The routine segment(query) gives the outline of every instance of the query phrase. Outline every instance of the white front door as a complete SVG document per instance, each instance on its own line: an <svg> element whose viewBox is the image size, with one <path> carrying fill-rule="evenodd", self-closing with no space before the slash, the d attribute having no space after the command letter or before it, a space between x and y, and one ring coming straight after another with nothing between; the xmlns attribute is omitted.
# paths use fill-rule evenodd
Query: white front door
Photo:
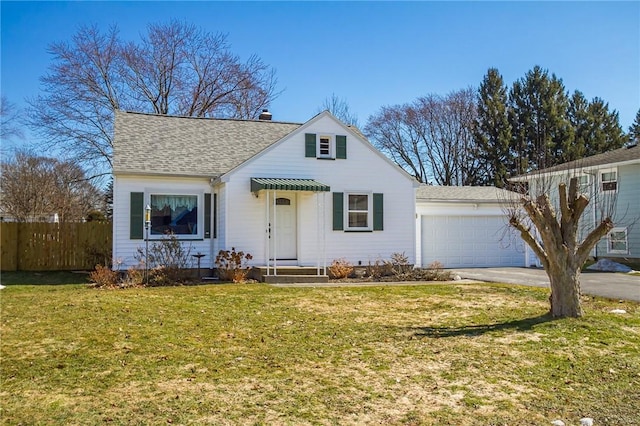
<svg viewBox="0 0 640 426"><path fill-rule="evenodd" d="M272 199L270 203L270 215L270 258L273 259L275 254L275 259L286 260L297 259L297 218L295 194L282 196L278 195L275 201L275 207Z"/></svg>

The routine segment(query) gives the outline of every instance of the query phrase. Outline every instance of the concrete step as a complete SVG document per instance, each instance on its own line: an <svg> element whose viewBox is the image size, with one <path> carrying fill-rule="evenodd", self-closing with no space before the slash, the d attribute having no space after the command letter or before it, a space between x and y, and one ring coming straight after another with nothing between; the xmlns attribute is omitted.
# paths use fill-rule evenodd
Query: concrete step
<svg viewBox="0 0 640 426"><path fill-rule="evenodd" d="M314 267L287 266L286 266L277 266L277 275L318 275L318 268ZM263 266L264 267L254 267L253 269L255 274L259 276L265 276L267 273L267 268ZM275 268L271 267L269 273L272 274L274 273L274 269ZM322 271L322 268L319 269Z"/></svg>
<svg viewBox="0 0 640 426"><path fill-rule="evenodd" d="M285 274L281 275L280 273L277 275L262 275L262 281L266 283L326 283L330 280L327 275L297 275Z"/></svg>

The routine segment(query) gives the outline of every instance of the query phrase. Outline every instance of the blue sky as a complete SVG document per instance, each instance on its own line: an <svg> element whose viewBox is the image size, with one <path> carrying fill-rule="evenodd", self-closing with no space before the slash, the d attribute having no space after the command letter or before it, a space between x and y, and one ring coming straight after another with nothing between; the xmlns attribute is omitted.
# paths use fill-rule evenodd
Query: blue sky
<svg viewBox="0 0 640 426"><path fill-rule="evenodd" d="M640 2L181 2L13 2L1 1L1 92L13 103L23 107L25 97L35 97L39 91L39 77L46 73L51 60L46 48L50 43L70 39L81 24L97 23L103 30L116 23L124 39L136 39L149 23L163 22L173 18L183 19L209 31L227 33L233 51L243 59L254 53L276 70L280 88L283 92L270 108L275 120L303 122L314 116L323 101L333 93L347 101L363 127L369 117L383 106L404 103L430 93L443 94L470 86L478 86L489 67L497 67L509 85L538 64L560 77L569 91L580 89L587 98L601 97L619 112L621 123L626 131L640 106Z"/></svg>

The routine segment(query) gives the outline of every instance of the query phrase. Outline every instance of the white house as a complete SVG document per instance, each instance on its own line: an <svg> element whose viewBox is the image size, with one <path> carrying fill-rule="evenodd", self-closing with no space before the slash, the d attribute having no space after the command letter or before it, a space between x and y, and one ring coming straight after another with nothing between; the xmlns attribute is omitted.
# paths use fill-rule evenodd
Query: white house
<svg viewBox="0 0 640 426"><path fill-rule="evenodd" d="M270 113L263 114L260 120L190 118L117 111L115 119L113 172L114 176L113 259L125 267L136 265L135 254L138 247L143 247L147 233L151 241L160 239L169 231L203 255L202 267L213 267L217 251L235 248L251 254L253 266L269 266L271 271L280 266L309 266L323 268L335 259L344 258L355 265L366 265L380 258L389 259L392 253L402 252L415 264L416 206L415 199L416 181L372 146L357 129L345 125L326 110L303 124L272 121ZM145 229L145 206L151 207L150 229Z"/></svg>

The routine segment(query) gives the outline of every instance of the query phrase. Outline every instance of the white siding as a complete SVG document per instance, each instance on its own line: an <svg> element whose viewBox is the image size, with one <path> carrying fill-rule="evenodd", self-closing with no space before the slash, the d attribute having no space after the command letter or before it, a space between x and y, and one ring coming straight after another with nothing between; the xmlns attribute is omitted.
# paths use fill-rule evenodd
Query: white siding
<svg viewBox="0 0 640 426"><path fill-rule="evenodd" d="M308 178L331 186L331 192L362 191L384 194L384 230L358 233L332 230L332 194L321 195L325 200L323 208L326 257L328 263L337 258L345 258L355 264L366 264L380 258L388 259L393 252L403 252L415 263L415 191L411 179L366 143L327 116L322 116L290 135L283 143L274 145L229 174L225 179L227 192L226 205L229 214L226 218L227 238L225 242L227 248L235 247L239 250L249 251L254 257L254 264L265 264L266 206L264 191L256 198L250 191L250 177ZM297 192L298 218L298 265L315 265L317 260L318 218L316 214L317 200L315 193ZM347 159L321 160L314 158L305 158L305 133L347 135Z"/></svg>
<svg viewBox="0 0 640 426"><path fill-rule="evenodd" d="M123 269L133 266L137 266L135 255L138 247L144 248L145 240L130 240L130 192L145 192L144 205L150 204L149 193L160 193L181 194L185 193L198 194L199 198L199 206L198 211L199 219L198 223L202 225L204 216L203 200L203 193L213 192L208 179L181 178L173 177L169 178L130 176L114 176L114 191L113 195L114 205L113 230L113 256L114 266ZM202 268L212 266L212 239L201 239L184 242L185 247L191 247L192 253L200 252L206 254L201 263Z"/></svg>

